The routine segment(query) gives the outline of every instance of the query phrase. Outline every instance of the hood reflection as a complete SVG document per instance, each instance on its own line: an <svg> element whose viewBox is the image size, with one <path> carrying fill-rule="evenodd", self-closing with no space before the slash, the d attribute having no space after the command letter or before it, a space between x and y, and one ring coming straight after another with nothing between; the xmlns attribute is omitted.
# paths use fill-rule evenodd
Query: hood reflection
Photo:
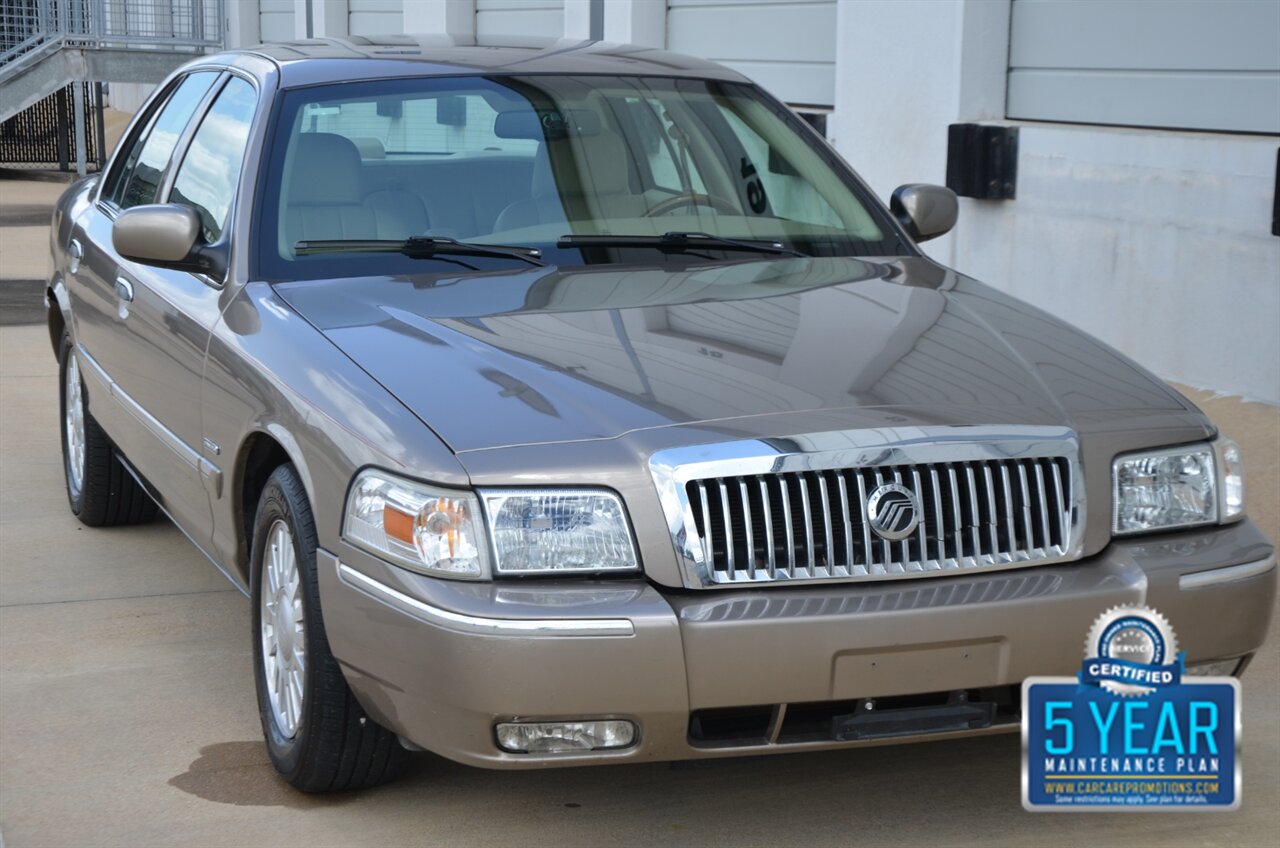
<svg viewBox="0 0 1280 848"><path fill-rule="evenodd" d="M430 280L380 278L283 284L278 292L460 452L509 445L612 438L634 430L797 412L827 412L839 418L853 410L884 409L886 424L1073 424L1088 412L1185 408L1171 392L1110 349L1039 311L920 258L884 263L836 258L788 258L674 267L541 268Z"/></svg>

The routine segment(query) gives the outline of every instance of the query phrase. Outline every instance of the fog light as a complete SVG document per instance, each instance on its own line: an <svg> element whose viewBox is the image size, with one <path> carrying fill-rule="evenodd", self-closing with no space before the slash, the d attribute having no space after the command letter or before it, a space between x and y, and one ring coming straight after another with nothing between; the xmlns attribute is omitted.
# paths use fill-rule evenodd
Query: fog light
<svg viewBox="0 0 1280 848"><path fill-rule="evenodd" d="M554 753L627 748L635 742L636 728L632 722L624 720L599 720L601 721L499 723L496 728L497 741L500 748L511 753Z"/></svg>
<svg viewBox="0 0 1280 848"><path fill-rule="evenodd" d="M1186 669L1186 675L1191 676L1233 676L1238 667L1240 659L1229 659L1189 664Z"/></svg>

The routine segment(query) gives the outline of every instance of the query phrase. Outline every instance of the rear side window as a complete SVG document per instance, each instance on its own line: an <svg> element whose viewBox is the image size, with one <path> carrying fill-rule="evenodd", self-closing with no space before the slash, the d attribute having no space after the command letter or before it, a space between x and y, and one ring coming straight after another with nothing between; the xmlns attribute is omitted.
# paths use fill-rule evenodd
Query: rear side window
<svg viewBox="0 0 1280 848"><path fill-rule="evenodd" d="M136 139L123 168L119 173L115 185L110 187L109 200L122 209L155 202L160 182L178 141L204 97L218 76L218 72L202 72L189 75L173 92L142 134Z"/></svg>
<svg viewBox="0 0 1280 848"><path fill-rule="evenodd" d="M168 200L195 208L201 218L203 235L207 242L216 242L224 229L241 171L250 128L256 105L256 94L251 85L242 79L233 77L219 94L203 119L184 155Z"/></svg>

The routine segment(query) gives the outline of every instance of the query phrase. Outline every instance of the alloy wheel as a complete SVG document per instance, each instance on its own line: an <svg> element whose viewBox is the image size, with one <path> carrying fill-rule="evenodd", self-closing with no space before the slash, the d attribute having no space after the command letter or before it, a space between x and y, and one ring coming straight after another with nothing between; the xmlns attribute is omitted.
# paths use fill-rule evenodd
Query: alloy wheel
<svg viewBox="0 0 1280 848"><path fill-rule="evenodd" d="M77 358L73 352L68 352L65 374L65 405L64 422L66 441L66 458L68 479L73 495L78 495L83 485L85 462L85 419L83 401Z"/></svg>
<svg viewBox="0 0 1280 848"><path fill-rule="evenodd" d="M285 738L292 739L297 735L303 710L307 668L306 635L300 575L293 535L286 521L278 519L269 528L262 565L260 601L260 632L262 643L263 670L269 703L276 726Z"/></svg>

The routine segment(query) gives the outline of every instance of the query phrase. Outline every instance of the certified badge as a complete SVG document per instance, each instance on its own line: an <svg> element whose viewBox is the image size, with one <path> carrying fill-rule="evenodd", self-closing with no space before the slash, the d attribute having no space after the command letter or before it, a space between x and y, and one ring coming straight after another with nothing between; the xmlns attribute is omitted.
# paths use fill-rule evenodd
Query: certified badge
<svg viewBox="0 0 1280 848"><path fill-rule="evenodd" d="M1162 614L1144 606L1124 606L1113 608L1100 615L1089 632L1085 644L1085 659L1081 672L1081 682L1101 685L1105 689L1116 694L1130 696L1149 694L1158 687L1177 684L1181 679L1183 669L1172 627Z"/></svg>

